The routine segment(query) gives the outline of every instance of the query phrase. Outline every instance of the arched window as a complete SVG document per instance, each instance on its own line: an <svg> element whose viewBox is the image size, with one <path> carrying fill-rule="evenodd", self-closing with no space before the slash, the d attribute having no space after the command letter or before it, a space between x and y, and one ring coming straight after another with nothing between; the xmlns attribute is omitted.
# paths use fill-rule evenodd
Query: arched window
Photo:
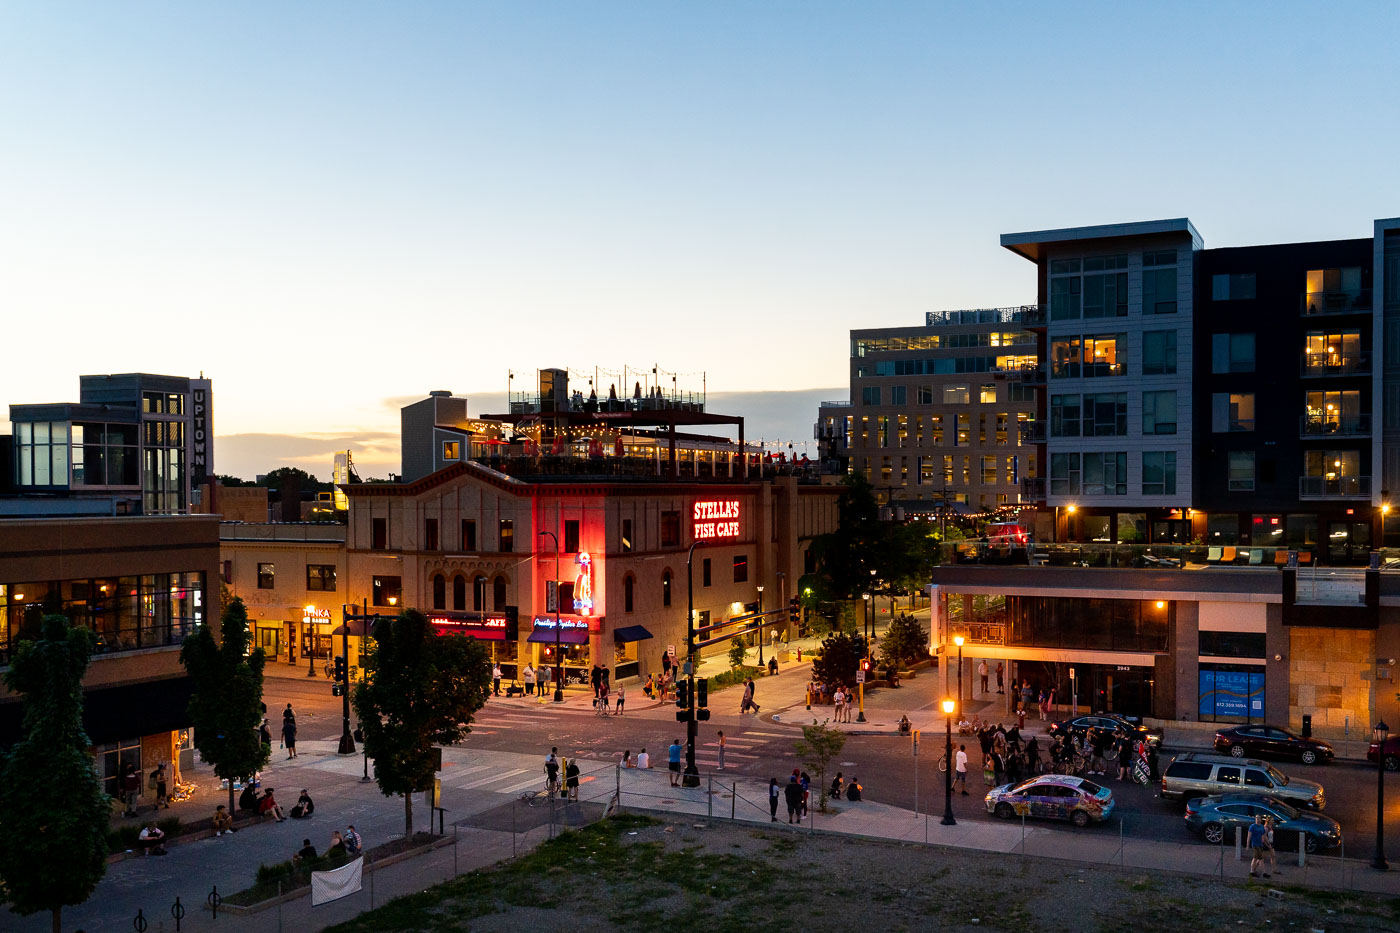
<svg viewBox="0 0 1400 933"><path fill-rule="evenodd" d="M445 577L441 574L435 574L432 580L432 608L439 610L445 609L446 589L446 584Z"/></svg>
<svg viewBox="0 0 1400 933"><path fill-rule="evenodd" d="M501 611L506 608L507 596L507 580L502 576L498 576L494 579L492 588L493 610L497 611Z"/></svg>
<svg viewBox="0 0 1400 933"><path fill-rule="evenodd" d="M630 575L625 576L623 581L624 599L624 611L629 613L633 611L634 607L634 586L635 582L634 577Z"/></svg>
<svg viewBox="0 0 1400 933"><path fill-rule="evenodd" d="M458 611L465 610L466 606L466 580L461 574L454 576L453 583L453 609Z"/></svg>
<svg viewBox="0 0 1400 933"><path fill-rule="evenodd" d="M487 581L484 576L476 576L473 582L473 611L484 611L486 600L486 587Z"/></svg>
<svg viewBox="0 0 1400 933"><path fill-rule="evenodd" d="M673 575L670 570L665 570L662 577L663 607L669 607L672 605L672 587Z"/></svg>

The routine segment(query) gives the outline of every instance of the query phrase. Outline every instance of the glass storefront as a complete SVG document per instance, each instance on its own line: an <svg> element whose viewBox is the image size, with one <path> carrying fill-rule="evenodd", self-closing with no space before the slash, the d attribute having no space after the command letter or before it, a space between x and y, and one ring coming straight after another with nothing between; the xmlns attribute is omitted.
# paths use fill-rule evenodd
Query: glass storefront
<svg viewBox="0 0 1400 933"><path fill-rule="evenodd" d="M1006 600L1006 644L1020 647L1073 648L1161 653L1168 651L1168 637L1175 606L1171 602L1102 599L1029 597L1009 596Z"/></svg>
<svg viewBox="0 0 1400 933"><path fill-rule="evenodd" d="M1265 721L1265 670L1262 666L1201 663L1199 674L1198 716L1201 721L1244 723Z"/></svg>

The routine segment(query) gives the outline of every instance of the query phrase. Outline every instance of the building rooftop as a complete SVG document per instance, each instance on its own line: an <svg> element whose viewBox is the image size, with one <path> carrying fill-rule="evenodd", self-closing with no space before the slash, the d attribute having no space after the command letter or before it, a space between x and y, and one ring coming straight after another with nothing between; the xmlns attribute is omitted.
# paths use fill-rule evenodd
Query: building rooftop
<svg viewBox="0 0 1400 933"><path fill-rule="evenodd" d="M1194 249L1203 249L1203 240L1187 217L1181 218L1086 226L1004 234L1000 237L1002 246L1034 262L1041 259L1044 248L1053 244L1169 234L1186 233L1190 235Z"/></svg>

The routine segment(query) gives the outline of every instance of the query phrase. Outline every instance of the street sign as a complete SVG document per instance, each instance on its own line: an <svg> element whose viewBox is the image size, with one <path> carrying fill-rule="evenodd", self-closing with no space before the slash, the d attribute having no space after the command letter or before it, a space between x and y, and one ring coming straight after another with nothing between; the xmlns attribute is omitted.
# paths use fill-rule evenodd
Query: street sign
<svg viewBox="0 0 1400 933"><path fill-rule="evenodd" d="M866 682L866 672L863 670L857 670L856 675L856 681L858 684L862 684Z"/></svg>

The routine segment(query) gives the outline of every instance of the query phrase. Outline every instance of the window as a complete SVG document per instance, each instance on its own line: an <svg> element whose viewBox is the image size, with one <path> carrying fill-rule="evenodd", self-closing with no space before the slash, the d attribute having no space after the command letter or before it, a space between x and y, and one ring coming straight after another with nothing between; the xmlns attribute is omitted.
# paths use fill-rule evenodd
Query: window
<svg viewBox="0 0 1400 933"><path fill-rule="evenodd" d="M672 604L672 594L673 576L671 570L665 570L662 575L662 603L663 607L670 607Z"/></svg>
<svg viewBox="0 0 1400 933"><path fill-rule="evenodd" d="M1212 393L1212 429L1214 433L1247 432L1255 430L1254 393Z"/></svg>
<svg viewBox="0 0 1400 933"><path fill-rule="evenodd" d="M660 512L660 538L662 547L676 547L680 545L681 539L681 526L680 511L669 510Z"/></svg>
<svg viewBox="0 0 1400 933"><path fill-rule="evenodd" d="M1256 296L1256 276L1253 272L1242 274L1217 274L1212 276L1212 300L1218 301L1237 300L1253 300Z"/></svg>
<svg viewBox="0 0 1400 933"><path fill-rule="evenodd" d="M1126 470L1126 452L1089 452L1082 455L1083 469L1082 474L1084 495L1127 495Z"/></svg>
<svg viewBox="0 0 1400 933"><path fill-rule="evenodd" d="M1051 375L1057 378L1078 378L1081 374L1083 355L1082 339L1078 337L1051 340Z"/></svg>
<svg viewBox="0 0 1400 933"><path fill-rule="evenodd" d="M967 385L945 385L943 388L943 405L963 405L970 404L970 387Z"/></svg>
<svg viewBox="0 0 1400 933"><path fill-rule="evenodd" d="M477 551L476 520L461 520L461 546L463 551L469 553Z"/></svg>
<svg viewBox="0 0 1400 933"><path fill-rule="evenodd" d="M486 577L479 575L473 579L473 611L484 611L486 607Z"/></svg>
<svg viewBox="0 0 1400 933"><path fill-rule="evenodd" d="M869 406L877 406L881 404L881 387L877 386L866 386L862 388L862 404Z"/></svg>
<svg viewBox="0 0 1400 933"><path fill-rule="evenodd" d="M1079 453L1052 453L1050 459L1050 494L1055 495L1076 495L1080 493L1081 462Z"/></svg>
<svg viewBox="0 0 1400 933"><path fill-rule="evenodd" d="M624 553L633 551L632 519L623 519L621 523L621 549Z"/></svg>
<svg viewBox="0 0 1400 933"><path fill-rule="evenodd" d="M1216 782L1224 784L1233 784L1238 785L1241 780L1241 769L1237 767L1220 767L1217 772L1216 777Z"/></svg>
<svg viewBox="0 0 1400 933"><path fill-rule="evenodd" d="M440 550L439 530L439 524L438 519L434 518L425 518L424 535L424 550L429 551L436 551Z"/></svg>
<svg viewBox="0 0 1400 933"><path fill-rule="evenodd" d="M1255 451L1229 451L1227 457L1228 491L1253 491L1255 487Z"/></svg>
<svg viewBox="0 0 1400 933"><path fill-rule="evenodd" d="M1142 393L1142 434L1147 435L1171 435L1177 433L1177 397L1175 391L1150 391Z"/></svg>
<svg viewBox="0 0 1400 933"><path fill-rule="evenodd" d="M446 584L445 577L440 574L435 574L432 579L432 608L436 610L442 610L446 608Z"/></svg>
<svg viewBox="0 0 1400 933"><path fill-rule="evenodd" d="M916 402L920 405L929 405L933 404L933 389L932 385L919 385L916 389Z"/></svg>
<svg viewBox="0 0 1400 933"><path fill-rule="evenodd" d="M1051 321L1080 319L1081 314L1081 278L1076 275L1072 277L1060 278L1052 278L1050 284L1051 308Z"/></svg>
<svg viewBox="0 0 1400 933"><path fill-rule="evenodd" d="M1176 495L1176 451L1147 451L1142 453L1142 495Z"/></svg>
<svg viewBox="0 0 1400 933"><path fill-rule="evenodd" d="M1166 774L1171 777L1184 780L1208 780L1212 769L1211 764L1196 762L1176 761L1169 765Z"/></svg>
<svg viewBox="0 0 1400 933"><path fill-rule="evenodd" d="M466 579L460 574L453 577L453 604L452 608L457 611L462 611L466 609Z"/></svg>
<svg viewBox="0 0 1400 933"><path fill-rule="evenodd" d="M1143 315L1156 314L1175 313L1177 309L1177 255L1175 249L1166 251L1145 252L1143 256L1144 268L1142 275L1143 293Z"/></svg>
<svg viewBox="0 0 1400 933"><path fill-rule="evenodd" d="M1083 436L1123 436L1127 434L1127 393L1084 394L1083 401Z"/></svg>
<svg viewBox="0 0 1400 933"><path fill-rule="evenodd" d="M372 521L372 540L371 547L375 550L384 550L388 548L387 535L387 518L374 518Z"/></svg>
<svg viewBox="0 0 1400 933"><path fill-rule="evenodd" d="M985 485L995 485L997 481L997 459L995 455L983 455L981 459L981 482Z"/></svg>
<svg viewBox="0 0 1400 933"><path fill-rule="evenodd" d="M1175 330L1147 331L1143 333L1143 375L1175 374L1177 370L1177 343Z"/></svg>
<svg viewBox="0 0 1400 933"><path fill-rule="evenodd" d="M712 580L712 559L707 557L702 560L702 586L707 587L711 586Z"/></svg>
<svg viewBox="0 0 1400 933"><path fill-rule="evenodd" d="M891 387L890 405L902 406L907 403L907 387L902 385Z"/></svg>
<svg viewBox="0 0 1400 933"><path fill-rule="evenodd" d="M443 442L443 452L442 456L444 460L455 461L460 458L460 442L454 441Z"/></svg>
<svg viewBox="0 0 1400 933"><path fill-rule="evenodd" d="M1082 318L1122 317L1127 315L1128 295L1128 276L1126 272L1084 276L1082 294Z"/></svg>
<svg viewBox="0 0 1400 933"><path fill-rule="evenodd" d="M306 590L311 591L332 592L336 591L337 574L336 565L307 565L307 579Z"/></svg>
<svg viewBox="0 0 1400 933"><path fill-rule="evenodd" d="M1051 435L1055 437L1080 437L1081 398L1077 393L1068 395L1051 395L1050 424Z"/></svg>
<svg viewBox="0 0 1400 933"><path fill-rule="evenodd" d="M1083 340L1084 376L1091 377L1121 375L1125 372L1118 354L1126 340L1126 334L1105 334L1101 335L1086 335Z"/></svg>
<svg viewBox="0 0 1400 933"><path fill-rule="evenodd" d="M1255 372L1255 333L1243 334L1212 334L1212 373Z"/></svg>
<svg viewBox="0 0 1400 933"><path fill-rule="evenodd" d="M1319 331L1308 331L1305 336L1305 361L1304 375L1324 375L1338 373L1364 372L1368 361L1361 351L1361 337L1359 329L1329 332Z"/></svg>
<svg viewBox="0 0 1400 933"><path fill-rule="evenodd" d="M1246 769L1244 782L1246 786L1250 786L1268 788L1273 788L1273 783L1269 779L1265 772L1254 769Z"/></svg>
<svg viewBox="0 0 1400 933"><path fill-rule="evenodd" d="M1360 411L1360 394L1358 390L1331 391L1319 390L1306 392L1305 399L1304 433L1310 435L1353 434L1369 430L1369 420Z"/></svg>
<svg viewBox="0 0 1400 933"><path fill-rule="evenodd" d="M397 606L401 599L401 576L374 576L372 582L371 603L375 606Z"/></svg>
<svg viewBox="0 0 1400 933"><path fill-rule="evenodd" d="M578 553L580 548L579 534L580 532L580 524L578 520L564 520L564 547L563 549L565 553Z"/></svg>
<svg viewBox="0 0 1400 933"><path fill-rule="evenodd" d="M498 550L501 552L513 552L513 520L500 519L499 522L499 545Z"/></svg>
<svg viewBox="0 0 1400 933"><path fill-rule="evenodd" d="M630 613L634 611L634 598L635 580L633 576L629 574L623 578L623 594L624 612Z"/></svg>
<svg viewBox="0 0 1400 933"><path fill-rule="evenodd" d="M1360 267L1308 270L1306 277L1306 310L1309 314L1348 309L1362 292Z"/></svg>
<svg viewBox="0 0 1400 933"><path fill-rule="evenodd" d="M747 581L748 577L747 555L738 555L733 558L733 582L738 583L742 583Z"/></svg>
<svg viewBox="0 0 1400 933"><path fill-rule="evenodd" d="M979 402L983 404L994 404L997 400L996 384L981 384L979 394Z"/></svg>
<svg viewBox="0 0 1400 933"><path fill-rule="evenodd" d="M507 580L502 576L498 576L494 578L492 585L492 607L494 611L502 611L506 608L507 602Z"/></svg>
<svg viewBox="0 0 1400 933"><path fill-rule="evenodd" d="M257 566L257 589L275 589L275 567L273 563L259 563Z"/></svg>
<svg viewBox="0 0 1400 933"><path fill-rule="evenodd" d="M569 611L574 604L574 591L575 585L572 581L567 583L561 582L557 584L557 604L561 611Z"/></svg>
<svg viewBox="0 0 1400 933"><path fill-rule="evenodd" d="M1357 450L1314 450L1305 452L1305 475L1311 477L1323 477L1329 480L1358 476L1360 471L1360 456Z"/></svg>

